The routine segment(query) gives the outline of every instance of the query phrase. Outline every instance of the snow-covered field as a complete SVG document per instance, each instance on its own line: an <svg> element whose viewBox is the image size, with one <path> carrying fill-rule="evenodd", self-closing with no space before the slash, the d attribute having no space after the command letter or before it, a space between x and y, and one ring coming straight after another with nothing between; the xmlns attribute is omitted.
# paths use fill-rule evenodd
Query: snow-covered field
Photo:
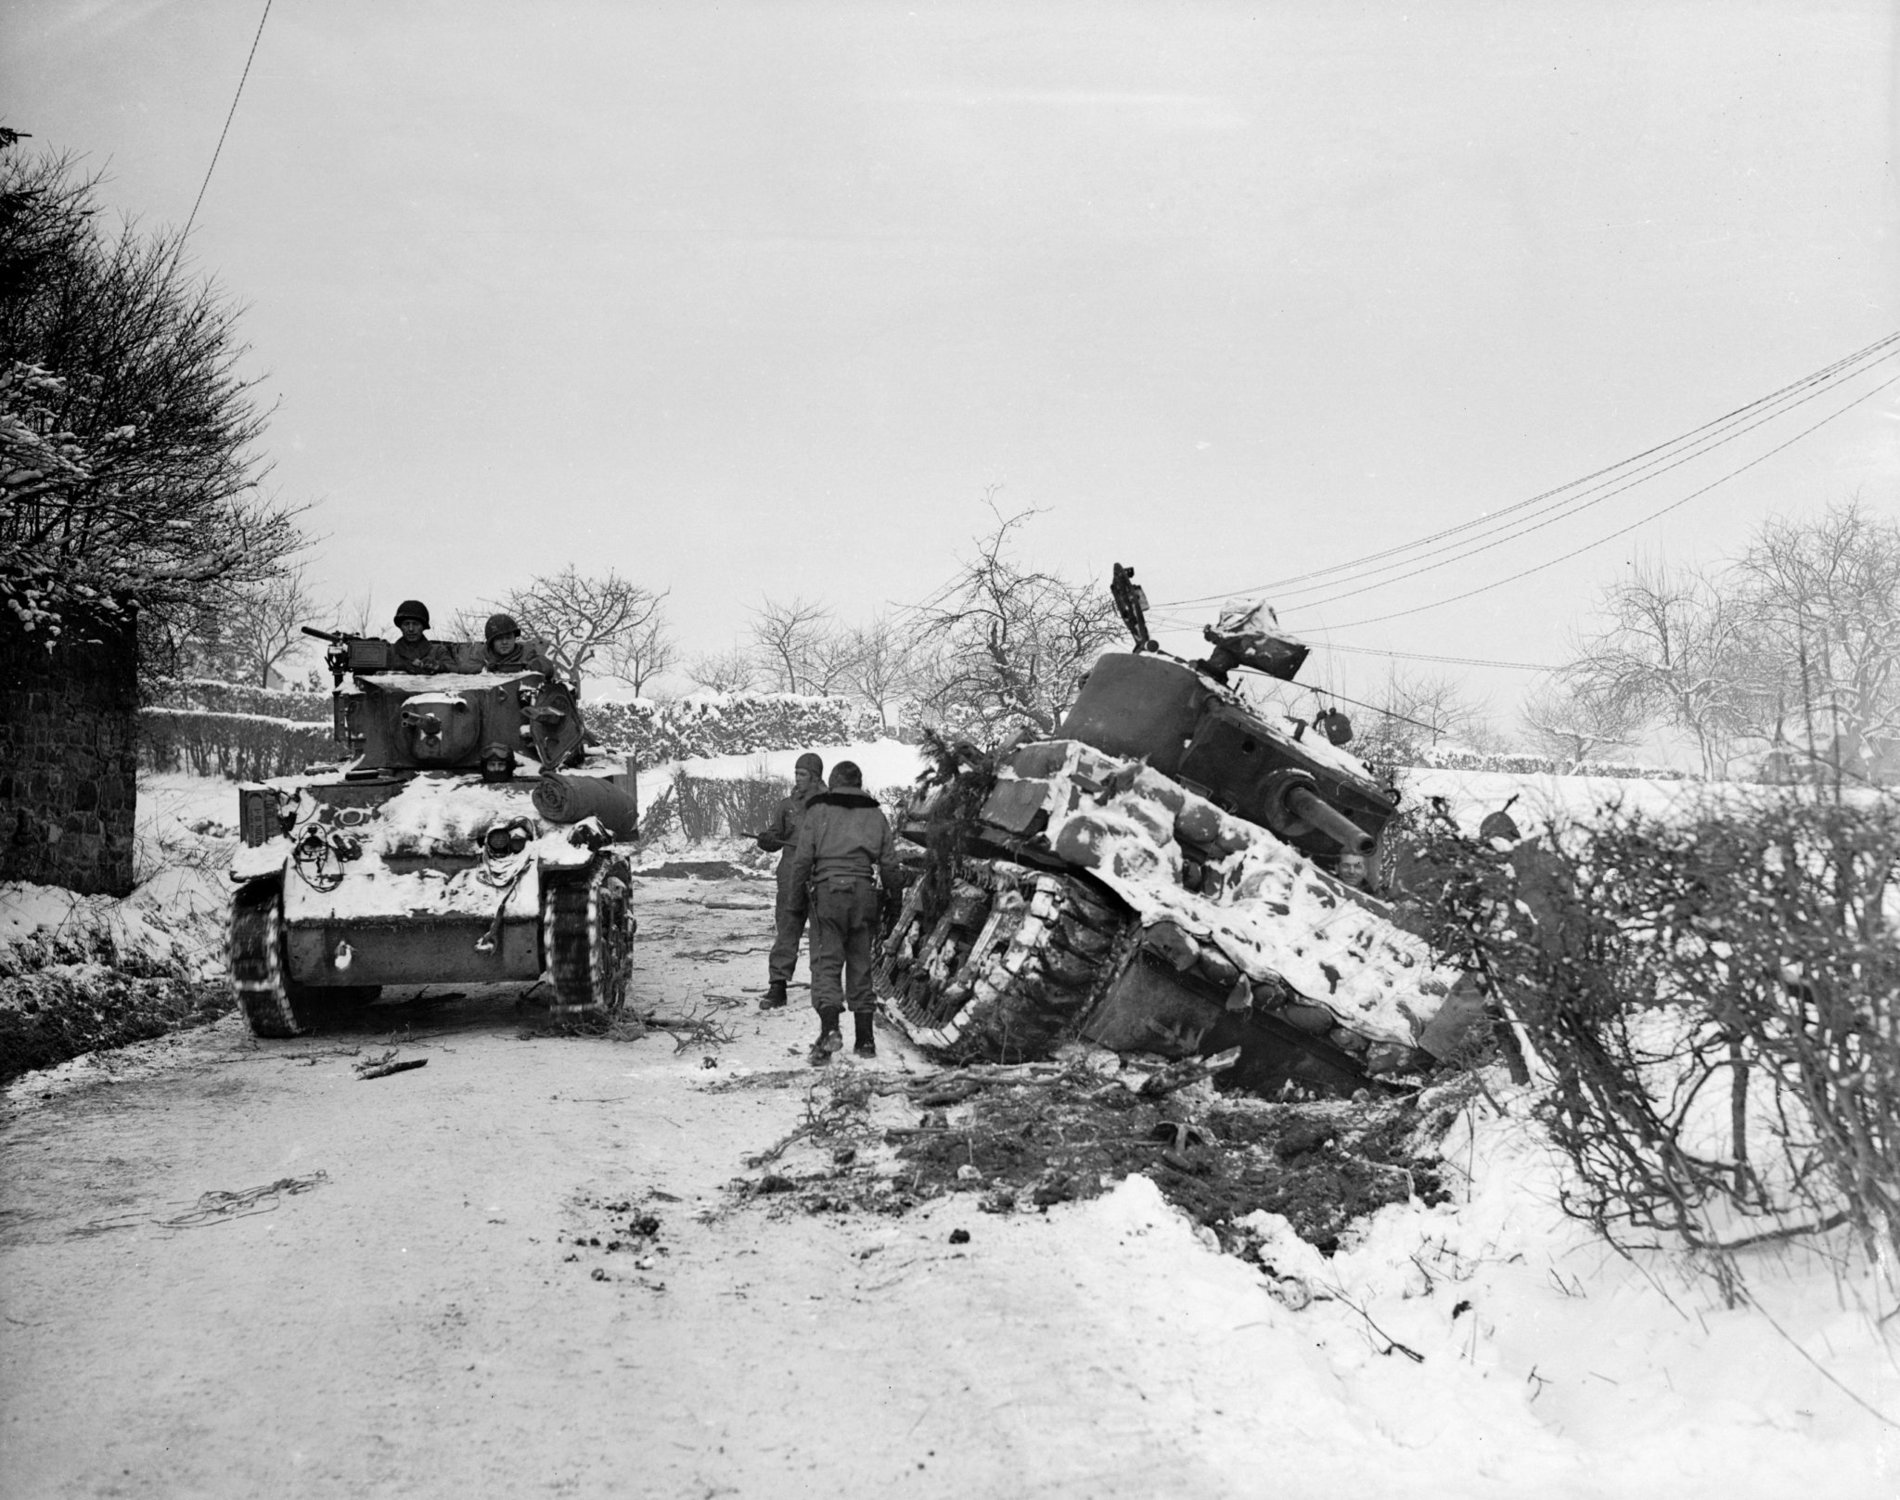
<svg viewBox="0 0 1900 1500"><path fill-rule="evenodd" d="M1563 1169L1534 1124L1534 1098L1495 1079L1458 1113L1443 1146L1455 1201L1430 1208L1415 1202L1381 1211L1329 1259L1263 1220L1270 1271L1218 1253L1140 1177L1095 1202L1052 1209L1068 1276L1101 1306L1126 1306L1155 1385L1177 1395L1217 1470L1259 1473L1259 1494L1468 1496L1873 1497L1900 1494L1900 1366L1894 1343L1900 1276L1840 1236L1768 1244L1740 1254L1747 1305L1730 1307L1685 1252L1666 1246L1621 1257L1557 1208ZM51 929L89 924L111 932L119 951L164 952L216 966L225 895L217 858L229 847L235 800L231 784L171 775L141 785L140 889L123 903L76 898L34 887L0 886L0 951L23 955ZM1513 816L1524 826L1612 801L1662 812L1696 790L1684 784L1510 777L1493 773L1422 771L1407 780L1412 798L1441 797L1465 829L1516 794ZM828 765L850 757L878 789L908 784L918 768L916 747L886 743L821 748ZM695 776L791 775L794 751L682 763ZM1221 1448L1257 1440L1256 1426L1216 1420L1225 1409L1273 1413L1271 1452Z"/></svg>

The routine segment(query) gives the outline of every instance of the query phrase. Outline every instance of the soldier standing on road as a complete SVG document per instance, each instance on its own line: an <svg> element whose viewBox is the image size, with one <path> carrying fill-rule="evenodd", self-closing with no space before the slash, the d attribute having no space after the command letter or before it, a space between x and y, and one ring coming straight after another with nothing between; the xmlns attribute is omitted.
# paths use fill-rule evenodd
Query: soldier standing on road
<svg viewBox="0 0 1900 1500"><path fill-rule="evenodd" d="M768 961L768 988L760 1003L760 1010L780 1008L787 1004L787 988L796 967L799 944L806 925L807 909L802 890L791 885L791 866L802 823L811 800L824 792L823 761L816 753L806 752L796 762L792 794L780 802L769 825L756 837L759 848L766 851L782 851L777 870L776 933Z"/></svg>
<svg viewBox="0 0 1900 1500"><path fill-rule="evenodd" d="M390 659L391 670L407 673L427 673L440 669L442 649L425 637L430 624L429 610L420 600L405 600L399 606L393 619L402 634L391 644Z"/></svg>
<svg viewBox="0 0 1900 1500"><path fill-rule="evenodd" d="M811 801L790 869L794 892L809 896L812 993L821 1029L808 1057L813 1066L822 1066L843 1046L838 1027L842 1009L848 1007L854 1015L856 1056L875 1057L871 964L880 906L877 880L888 894L901 888L892 830L875 797L863 791L861 774L856 764L844 760L833 769L829 791Z"/></svg>

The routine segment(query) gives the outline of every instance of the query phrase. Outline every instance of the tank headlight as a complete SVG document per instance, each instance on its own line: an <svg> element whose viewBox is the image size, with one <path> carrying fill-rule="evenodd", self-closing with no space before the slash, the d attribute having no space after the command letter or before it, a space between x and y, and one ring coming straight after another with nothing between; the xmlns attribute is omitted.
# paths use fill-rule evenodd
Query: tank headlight
<svg viewBox="0 0 1900 1500"><path fill-rule="evenodd" d="M493 856L504 856L516 853L525 848L529 840L528 830L518 822L506 825L498 825L490 829L485 838L486 847Z"/></svg>

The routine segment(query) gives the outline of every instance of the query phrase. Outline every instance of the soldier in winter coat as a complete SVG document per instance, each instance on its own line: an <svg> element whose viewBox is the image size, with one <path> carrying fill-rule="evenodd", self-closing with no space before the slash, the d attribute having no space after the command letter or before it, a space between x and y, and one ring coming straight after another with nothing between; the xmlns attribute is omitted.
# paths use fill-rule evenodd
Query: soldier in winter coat
<svg viewBox="0 0 1900 1500"><path fill-rule="evenodd" d="M812 998L820 1018L820 1033L809 1055L813 1065L822 1065L843 1046L839 1030L840 1012L848 1007L854 1016L856 1055L875 1057L871 968L880 907L878 883L892 896L902 887L891 828L875 797L863 791L860 769L848 760L834 767L829 791L814 799L806 814L792 863L792 884L810 903Z"/></svg>
<svg viewBox="0 0 1900 1500"><path fill-rule="evenodd" d="M810 801L825 791L822 758L808 751L796 761L792 794L780 802L769 824L756 838L759 849L782 852L777 868L776 935L768 960L768 988L760 1003L760 1009L782 1008L787 1004L787 987L795 970L800 941L806 925L807 909L801 891L795 893L791 881L793 855Z"/></svg>

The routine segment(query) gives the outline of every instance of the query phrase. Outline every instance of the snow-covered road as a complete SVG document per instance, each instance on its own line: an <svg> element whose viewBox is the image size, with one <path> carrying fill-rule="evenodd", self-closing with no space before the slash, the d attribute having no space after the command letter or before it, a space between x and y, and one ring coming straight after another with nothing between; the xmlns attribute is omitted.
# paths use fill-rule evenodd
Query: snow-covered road
<svg viewBox="0 0 1900 1500"><path fill-rule="evenodd" d="M8 1092L0 1138L0 1489L9 1496L1376 1496L1868 1495L1891 1492L1885 1433L1749 1315L1663 1297L1603 1252L1553 1242L1521 1161L1463 1208L1402 1209L1314 1274L1343 1295L1295 1312L1270 1298L1260 1270L1216 1253L1138 1177L1094 1202L993 1217L959 1194L902 1217L808 1213L766 1196L738 1206L726 1186L806 1115L808 1011L729 1010L738 1036L722 1047L535 1034L506 991L416 1009L379 1006L352 1030L256 1045L235 1021L25 1078ZM680 1013L757 987L769 933L764 882L641 879L636 1005ZM1778 1306L1816 1352L1831 1338L1837 1374L1889 1407L1876 1345L1803 1281ZM390 1049L428 1066L365 1082L355 1066ZM830 1160L800 1143L773 1164L786 1173L825 1171ZM923 1066L888 1036L878 1070Z"/></svg>

